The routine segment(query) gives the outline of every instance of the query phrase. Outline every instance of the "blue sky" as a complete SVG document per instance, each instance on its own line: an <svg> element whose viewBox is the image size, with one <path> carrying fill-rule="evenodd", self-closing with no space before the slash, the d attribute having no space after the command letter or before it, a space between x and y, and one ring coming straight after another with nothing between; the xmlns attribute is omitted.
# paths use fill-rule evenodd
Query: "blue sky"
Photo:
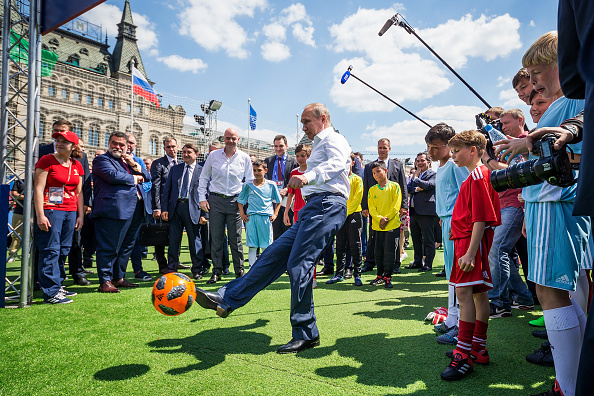
<svg viewBox="0 0 594 396"><path fill-rule="evenodd" d="M532 42L545 32L556 29L557 0L517 1L422 0L398 2L382 1L303 1L299 2L266 0L131 0L134 21L138 26L137 37L146 71L156 90L203 101L214 99L223 101L223 108L237 110L224 123L236 124L241 134L247 133L247 101L249 97L258 114L258 129L252 134L269 141L274 134L273 126L289 135L290 143L295 143L296 117L307 103L322 102L328 106L334 126L347 137L354 151L374 151L378 138L387 137L392 140L392 153L415 153L425 148L423 137L428 128L353 78L343 86L339 78L349 65L354 65L353 73L378 89L432 125L441 121L448 122L458 130L474 128L474 114L484 110L484 105L415 38L396 25L381 37L376 35L386 20L398 12L402 14L419 35L435 50L493 106L518 107L528 116L528 107L518 100L511 86L511 79L521 66L521 57ZM109 0L81 17L104 27L107 32L112 50L124 0Z"/></svg>

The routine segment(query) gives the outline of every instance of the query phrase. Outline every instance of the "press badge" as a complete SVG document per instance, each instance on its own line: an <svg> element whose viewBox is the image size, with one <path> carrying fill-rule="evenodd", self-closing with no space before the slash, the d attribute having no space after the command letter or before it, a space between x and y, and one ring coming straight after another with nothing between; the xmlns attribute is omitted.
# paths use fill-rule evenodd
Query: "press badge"
<svg viewBox="0 0 594 396"><path fill-rule="evenodd" d="M51 204L61 204L63 203L64 195L64 188L62 187L49 187L49 192L48 203Z"/></svg>

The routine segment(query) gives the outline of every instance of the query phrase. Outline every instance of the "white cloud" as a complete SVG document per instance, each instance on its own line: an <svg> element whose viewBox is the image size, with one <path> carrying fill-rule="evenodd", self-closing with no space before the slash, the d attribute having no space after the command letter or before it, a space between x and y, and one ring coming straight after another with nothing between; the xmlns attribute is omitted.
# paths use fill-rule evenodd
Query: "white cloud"
<svg viewBox="0 0 594 396"><path fill-rule="evenodd" d="M304 27L301 23L297 23L293 25L292 34L298 41L315 48L316 46L313 36L314 30L313 26Z"/></svg>
<svg viewBox="0 0 594 396"><path fill-rule="evenodd" d="M375 140L385 137L391 140L393 147L412 146L425 145L424 137L429 129L427 126L415 119L409 119L387 126L376 126L375 121L365 129L369 131L362 136L365 138L372 138ZM474 106L459 106L451 105L438 107L430 106L418 112L417 115L431 125L435 125L439 122L444 122L453 127L458 132L469 129L476 129L474 115L482 111L482 108Z"/></svg>
<svg viewBox="0 0 594 396"><path fill-rule="evenodd" d="M264 35L271 40L280 41L284 41L286 38L286 27L277 22L275 22L268 25L265 25L262 30Z"/></svg>
<svg viewBox="0 0 594 396"><path fill-rule="evenodd" d="M109 38L114 38L118 33L117 25L121 20L123 10L116 6L104 3L87 12L82 17L90 22L101 26ZM138 41L137 43L140 50L149 52L149 54L154 54L158 46L158 38L155 29L157 25L153 22L145 15L132 12L133 23L137 25L136 34Z"/></svg>
<svg viewBox="0 0 594 396"><path fill-rule="evenodd" d="M530 28L531 27L535 27L536 25L534 21L535 20L531 20L529 23Z"/></svg>
<svg viewBox="0 0 594 396"><path fill-rule="evenodd" d="M388 9L367 9L361 8L355 13L347 17L339 24L334 24L329 29L334 42L328 47L335 52L348 54L334 68L335 79L329 94L335 103L352 111L391 111L396 107L373 91L351 78L343 87L338 80L351 63L354 67L353 72L360 78L402 105L408 108L404 102L408 100L416 101L433 97L449 89L452 85L447 71L414 36L409 34L402 28L395 26L380 38L377 33L386 20L386 15L392 15L403 9L402 5L397 4ZM436 27L417 31L420 36L455 68L463 66L470 57L480 57L488 61L507 55L513 50L521 47L518 31L519 21L506 14L501 16L491 17L481 16L474 20L469 14L457 20L450 20Z"/></svg>
<svg viewBox="0 0 594 396"><path fill-rule="evenodd" d="M271 62L280 62L287 59L291 56L289 47L281 42L265 42L261 47L261 53L263 58Z"/></svg>
<svg viewBox="0 0 594 396"><path fill-rule="evenodd" d="M167 65L170 69L177 70L183 72L191 72L195 74L200 71L204 70L208 67L206 63L200 59L195 58L191 59L185 58L179 55L172 55L164 57L158 57L157 60Z"/></svg>
<svg viewBox="0 0 594 396"><path fill-rule="evenodd" d="M256 10L264 10L268 5L267 0L230 0L222 1L200 0L184 0L184 6L179 14L180 23L179 34L191 37L197 44L210 51L216 51L223 49L230 57L243 58L248 57L248 52L244 47L248 40L248 34L235 19L242 16L253 18Z"/></svg>
<svg viewBox="0 0 594 396"><path fill-rule="evenodd" d="M526 103L519 99L516 91L512 88L509 89L501 91L499 94L499 100L501 104L499 105L505 109L514 108L526 109Z"/></svg>
<svg viewBox="0 0 594 396"><path fill-rule="evenodd" d="M300 3L295 3L281 11L282 16L281 21L286 25L290 25L297 22L304 21L311 24L310 18L308 16L304 5Z"/></svg>
<svg viewBox="0 0 594 396"><path fill-rule="evenodd" d="M497 87L502 87L507 84L511 81L511 78L509 77L505 77L499 76L498 79Z"/></svg>

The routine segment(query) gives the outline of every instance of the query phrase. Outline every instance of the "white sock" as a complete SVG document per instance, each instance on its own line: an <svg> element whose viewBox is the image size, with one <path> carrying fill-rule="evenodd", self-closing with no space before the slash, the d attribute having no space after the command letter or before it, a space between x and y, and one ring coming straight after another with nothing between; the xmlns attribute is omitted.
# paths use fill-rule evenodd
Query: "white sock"
<svg viewBox="0 0 594 396"><path fill-rule="evenodd" d="M249 247L248 257L249 263L249 268L251 268L256 261L257 259L257 248L253 247Z"/></svg>
<svg viewBox="0 0 594 396"><path fill-rule="evenodd" d="M571 299L573 308L576 312L576 314L578 319L581 335L582 342L585 333L587 318L584 312L581 308L579 304L573 299Z"/></svg>
<svg viewBox="0 0 594 396"><path fill-rule="evenodd" d="M589 286L585 270L581 269L577 280L576 291L569 292L571 297L580 307L583 313L587 311L587 305L589 294Z"/></svg>
<svg viewBox="0 0 594 396"><path fill-rule="evenodd" d="M455 287L452 285L448 285L448 314L446 320L446 327L450 327L458 325L459 310L457 305L457 301L455 293Z"/></svg>
<svg viewBox="0 0 594 396"><path fill-rule="evenodd" d="M543 311L549 341L551 346L554 362L556 377L562 392L566 396L574 396L575 392L580 353L581 349L580 326L576 311L573 306L567 306Z"/></svg>

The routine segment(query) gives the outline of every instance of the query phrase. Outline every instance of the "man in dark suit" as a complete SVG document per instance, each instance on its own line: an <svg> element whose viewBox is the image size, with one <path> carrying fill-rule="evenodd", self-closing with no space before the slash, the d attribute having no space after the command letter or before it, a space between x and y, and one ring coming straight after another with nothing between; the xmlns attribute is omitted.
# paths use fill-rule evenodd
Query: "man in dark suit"
<svg viewBox="0 0 594 396"><path fill-rule="evenodd" d="M395 159L389 159L389 153L391 149L390 140L386 138L383 138L378 141L378 160L387 163L388 171L388 180L398 183L402 192L402 199L400 213L401 215L406 214L408 207L408 198L406 182L406 178L403 166L401 162ZM378 183L373 176L371 167L373 161L365 166L363 180L364 190L361 205L363 210L362 213L365 217L369 217L368 202L368 195L369 189ZM375 234L370 225L367 247L367 251L364 270L369 272L375 265L374 254ZM394 273L400 273L400 254L396 251L396 261L394 269ZM395 245L398 247L398 243Z"/></svg>
<svg viewBox="0 0 594 396"><path fill-rule="evenodd" d="M166 155L154 161L151 168L152 189L151 191L153 215L153 218L157 219L161 219L162 196L163 190L171 167L177 165L177 154L178 148L176 139L172 137L164 138L163 145ZM158 264L160 272L165 273L167 268L167 260L165 257L165 246L155 246L155 254Z"/></svg>
<svg viewBox="0 0 594 396"><path fill-rule="evenodd" d="M81 235L80 230L74 232L73 237L72 246L68 255L69 270L69 274L72 278L75 285L87 286L91 284L86 278L86 271L83 265L82 258ZM58 132L72 131L72 124L68 121L64 119L58 119L52 126L52 134ZM82 150L82 158L76 160L80 162L83 167L84 173L83 184L89 179L90 173L87 154ZM55 153L54 143L39 146L39 158L45 155ZM65 278L65 268L64 266L66 257L60 257L60 266L63 278ZM85 204L85 210L87 210L89 197L83 191L83 196Z"/></svg>
<svg viewBox="0 0 594 396"><path fill-rule="evenodd" d="M188 142L182 149L184 163L171 168L162 194L162 219L170 222L169 233L168 270L172 272L176 272L179 263L180 249L184 226L187 233L188 243L192 265L191 269L194 279L202 279L201 271L204 255L201 234L201 228L205 226L207 220L200 209L198 192L199 178L203 167L196 162L198 154L198 147Z"/></svg>
<svg viewBox="0 0 594 396"><path fill-rule="evenodd" d="M268 157L264 160L268 169L265 178L276 183L282 199L281 208L279 214L273 223L273 239L276 240L290 227L283 223L284 212L286 209L287 185L290 178L291 171L299 166L295 158L288 155L287 150L288 146L286 137L283 135L277 135L274 139L274 145L275 155ZM289 219L293 218L292 210L288 207L289 213Z"/></svg>
<svg viewBox="0 0 594 396"><path fill-rule="evenodd" d="M100 284L98 291L108 293L115 293L120 291L117 287L138 287L125 279L125 270L141 224L144 218L145 208L140 190L142 183L151 180L149 172L135 161L132 155L126 153L128 144L127 134L120 132L114 132L109 136L108 153L94 158L92 171L94 184L93 218L96 226L97 250L96 259Z"/></svg>
<svg viewBox="0 0 594 396"><path fill-rule="evenodd" d="M411 196L410 208L409 212L410 216L410 229L414 250L414 262L405 268L412 269L418 268L419 272L429 271L432 269L432 265L435 254L435 243L434 224L436 213L435 193L436 173L430 168L431 164L426 153L418 153L416 160L416 170L413 172L412 177L408 184L408 191ZM423 256L425 256L425 261L423 266Z"/></svg>

